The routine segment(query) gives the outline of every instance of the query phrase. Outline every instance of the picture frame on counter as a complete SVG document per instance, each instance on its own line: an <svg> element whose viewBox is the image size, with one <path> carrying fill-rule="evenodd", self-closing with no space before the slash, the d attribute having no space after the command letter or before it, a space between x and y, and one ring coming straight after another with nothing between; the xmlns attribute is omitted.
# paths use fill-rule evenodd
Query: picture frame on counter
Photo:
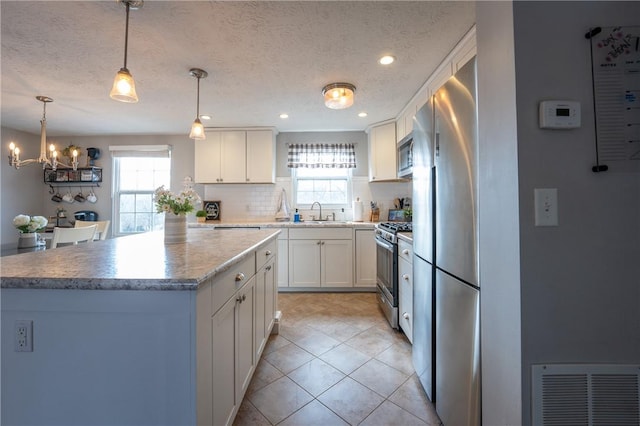
<svg viewBox="0 0 640 426"><path fill-rule="evenodd" d="M219 221L221 218L221 201L203 201L203 209L206 213L206 221Z"/></svg>

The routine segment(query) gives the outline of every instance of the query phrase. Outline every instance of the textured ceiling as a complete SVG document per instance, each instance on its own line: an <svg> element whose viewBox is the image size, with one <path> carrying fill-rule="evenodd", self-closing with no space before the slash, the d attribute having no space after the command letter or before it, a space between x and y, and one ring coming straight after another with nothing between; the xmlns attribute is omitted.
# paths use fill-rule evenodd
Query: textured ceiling
<svg viewBox="0 0 640 426"><path fill-rule="evenodd" d="M38 134L43 105L34 96L44 95L55 99L47 108L48 134L53 135L146 134L187 134L196 110L196 80L188 74L191 67L207 70L209 77L201 81L200 112L210 114L212 119L203 123L208 127L273 126L281 131L362 130L371 124L395 117L475 21L473 2L451 1L384 2L374 1L280 1L270 2L146 1L141 9L130 13L128 67L135 79L140 101L134 105L112 101L108 95L115 73L123 65L125 7L116 1L3 1L1 5L1 110L3 126ZM338 81L350 82L357 87L354 107L344 110L330 110L323 105L321 90L324 85ZM398 60L387 68L376 63L382 54L393 54ZM284 112L290 114L286 121L278 117ZM356 116L362 111L369 113L365 119Z"/></svg>

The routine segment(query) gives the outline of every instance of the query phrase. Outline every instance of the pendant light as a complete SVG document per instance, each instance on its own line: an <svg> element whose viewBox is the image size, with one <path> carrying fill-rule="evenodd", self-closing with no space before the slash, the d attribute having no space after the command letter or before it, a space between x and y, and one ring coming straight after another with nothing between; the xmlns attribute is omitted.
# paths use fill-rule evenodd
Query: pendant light
<svg viewBox="0 0 640 426"><path fill-rule="evenodd" d="M353 105L354 101L355 86L349 83L332 83L327 85L323 88L322 93L324 98L325 106L331 109L344 109Z"/></svg>
<svg viewBox="0 0 640 426"><path fill-rule="evenodd" d="M197 78L197 112L196 117L192 125L189 137L195 140L202 140L206 139L204 127L200 120L199 109L199 103L200 81L201 78L205 78L209 75L207 72L201 69L197 68L192 68L189 73L193 77Z"/></svg>
<svg viewBox="0 0 640 426"><path fill-rule="evenodd" d="M136 10L142 7L143 3L143 0L118 0L126 5L126 10L125 42L124 49L124 65L117 73L110 93L110 97L115 100L128 103L134 103L138 102L138 97L136 93L134 80L127 67L128 30L129 24L129 15L130 9Z"/></svg>

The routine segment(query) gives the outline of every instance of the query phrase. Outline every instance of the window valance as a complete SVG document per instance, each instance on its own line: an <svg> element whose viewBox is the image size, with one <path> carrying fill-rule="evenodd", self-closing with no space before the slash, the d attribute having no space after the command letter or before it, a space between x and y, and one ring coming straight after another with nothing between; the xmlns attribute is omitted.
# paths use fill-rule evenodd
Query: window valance
<svg viewBox="0 0 640 426"><path fill-rule="evenodd" d="M356 168L355 148L355 144L289 144L288 151L288 160L287 167L292 168Z"/></svg>

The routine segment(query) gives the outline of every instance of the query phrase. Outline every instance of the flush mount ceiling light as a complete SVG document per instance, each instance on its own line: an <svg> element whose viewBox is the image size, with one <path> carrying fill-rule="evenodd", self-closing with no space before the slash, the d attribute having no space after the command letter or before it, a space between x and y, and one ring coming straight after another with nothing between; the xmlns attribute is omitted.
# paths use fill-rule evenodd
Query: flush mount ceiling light
<svg viewBox="0 0 640 426"><path fill-rule="evenodd" d="M354 95L356 88L355 86L349 83L332 83L327 85L323 88L322 92L326 106L331 109L344 109L353 105L354 99Z"/></svg>
<svg viewBox="0 0 640 426"><path fill-rule="evenodd" d="M129 24L129 15L130 9L136 10L141 8L143 4L143 0L117 0L126 5L126 19L125 34L124 57L124 65L117 73L110 93L110 97L115 100L128 103L133 103L138 102L138 97L136 93L134 80L127 67L128 30Z"/></svg>
<svg viewBox="0 0 640 426"><path fill-rule="evenodd" d="M382 56L378 61L379 64L384 65L388 65L392 64L395 60L395 57L390 55L384 55L386 56Z"/></svg>
<svg viewBox="0 0 640 426"><path fill-rule="evenodd" d="M72 164L70 165L57 161L57 152L54 144L49 145L49 155L47 155L46 136L46 104L54 101L53 99L45 96L37 96L36 100L43 102L43 116L41 121L41 147L39 159L30 159L20 160L20 148L13 142L10 143L9 148L9 165L18 169L23 165L34 163L42 164L43 170L47 166L54 170L59 166L76 170L78 165L78 156L79 154L77 150L73 150L72 155Z"/></svg>
<svg viewBox="0 0 640 426"><path fill-rule="evenodd" d="M199 109L199 103L200 81L201 78L205 78L209 75L207 72L201 69L196 68L192 68L189 72L191 76L197 78L197 111L196 118L192 124L191 131L189 137L195 140L202 140L206 139L204 127L200 120Z"/></svg>

